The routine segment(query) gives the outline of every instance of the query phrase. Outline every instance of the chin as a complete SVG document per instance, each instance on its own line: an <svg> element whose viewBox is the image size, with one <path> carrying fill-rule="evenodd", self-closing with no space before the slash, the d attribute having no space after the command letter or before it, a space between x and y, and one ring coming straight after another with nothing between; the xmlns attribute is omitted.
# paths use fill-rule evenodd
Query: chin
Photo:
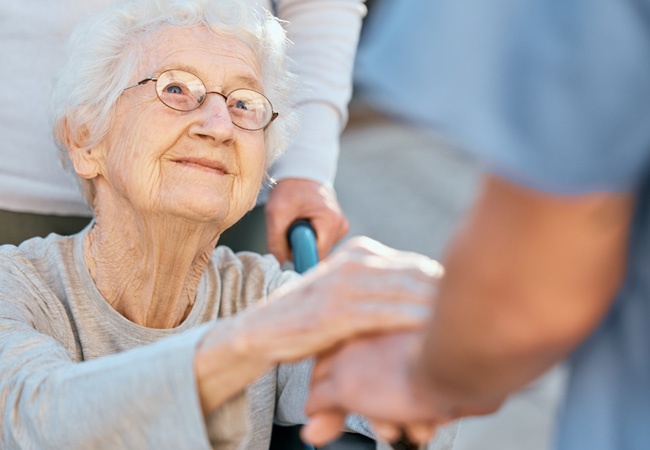
<svg viewBox="0 0 650 450"><path fill-rule="evenodd" d="M199 223L213 223L216 225L220 225L227 221L227 212L219 209L221 208L215 208L211 209L207 208L194 208L183 211L181 214L185 219Z"/></svg>
<svg viewBox="0 0 650 450"><path fill-rule="evenodd" d="M218 223L224 221L228 215L228 206L227 202L216 202L214 198L198 197L199 196L180 202L169 202L167 206L159 209L163 214L199 224L213 222Z"/></svg>
<svg viewBox="0 0 650 450"><path fill-rule="evenodd" d="M211 187L190 189L187 185L180 196L179 191L173 192L177 195L168 195L163 203L167 205L165 209L168 214L199 224L212 223L217 227L223 230L233 225L255 205L256 197L251 195L252 199L232 198L232 195L226 195L220 190L216 190Z"/></svg>

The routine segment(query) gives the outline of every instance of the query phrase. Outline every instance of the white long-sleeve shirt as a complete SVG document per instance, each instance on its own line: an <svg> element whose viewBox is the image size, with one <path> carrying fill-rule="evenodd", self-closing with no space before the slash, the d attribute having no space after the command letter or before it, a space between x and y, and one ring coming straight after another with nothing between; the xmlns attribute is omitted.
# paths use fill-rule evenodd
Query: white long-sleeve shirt
<svg viewBox="0 0 650 450"><path fill-rule="evenodd" d="M73 28L83 16L108 5L115 0L3 0L0 4L0 60L3 64L0 75L0 210L45 214L91 216L90 212L70 175L62 169L52 137L49 115L50 94L53 78L62 63L64 45ZM259 0L261 4L287 22L286 26L289 39L293 42L288 51L301 78L310 88L300 106L301 126L286 152L271 170L271 176L278 180L292 177L309 179L325 184L332 184L335 175L339 149L339 136L347 120L347 104L351 96L352 70L361 23L365 8L363 0L273 0Z"/></svg>

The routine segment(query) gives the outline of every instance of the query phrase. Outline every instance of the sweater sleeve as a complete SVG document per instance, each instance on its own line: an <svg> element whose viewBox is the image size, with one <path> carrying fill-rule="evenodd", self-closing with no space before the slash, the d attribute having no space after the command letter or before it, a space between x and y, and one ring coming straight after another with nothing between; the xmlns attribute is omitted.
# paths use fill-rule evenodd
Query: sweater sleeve
<svg viewBox="0 0 650 450"><path fill-rule="evenodd" d="M287 23L287 35L294 44L289 48L289 56L294 60L297 73L309 88L304 101L299 107L301 126L286 152L272 167L270 175L279 180L286 178L303 178L331 185L335 176L339 150L340 134L347 121L347 107L352 91L352 72L362 19L366 11L363 0L278 0L276 14Z"/></svg>
<svg viewBox="0 0 650 450"><path fill-rule="evenodd" d="M0 448L77 449L100 448L123 449L210 449L211 445L199 402L193 367L195 348L211 325L204 325L146 346L84 362L74 362L70 350L74 343L59 341L67 333L60 330L60 335L41 332L54 325L44 322L38 301L21 305L15 298L28 298L29 284L23 282L13 284L15 295L10 299L5 285L0 293L0 391L1 419ZM246 404L240 397L234 397L210 418L212 424L227 430L232 423L246 423ZM241 440L246 436L218 433L216 439ZM49 311L52 321L57 322L57 307ZM225 445L218 448L237 448ZM240 426L243 434L247 429Z"/></svg>

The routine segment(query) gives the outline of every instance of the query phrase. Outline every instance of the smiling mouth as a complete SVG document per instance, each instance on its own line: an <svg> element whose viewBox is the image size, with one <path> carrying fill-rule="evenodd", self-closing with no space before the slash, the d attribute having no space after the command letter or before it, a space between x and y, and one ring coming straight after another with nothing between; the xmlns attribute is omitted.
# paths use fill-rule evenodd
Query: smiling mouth
<svg viewBox="0 0 650 450"><path fill-rule="evenodd" d="M222 175L227 175L230 173L226 170L225 166L218 162L210 160L194 158L187 158L173 161L184 166L195 169L210 173Z"/></svg>

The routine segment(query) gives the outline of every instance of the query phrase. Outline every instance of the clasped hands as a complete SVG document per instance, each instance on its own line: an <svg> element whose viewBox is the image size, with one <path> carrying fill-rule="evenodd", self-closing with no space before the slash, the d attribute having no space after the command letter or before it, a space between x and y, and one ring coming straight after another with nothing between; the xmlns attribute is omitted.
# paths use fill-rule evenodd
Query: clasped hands
<svg viewBox="0 0 650 450"><path fill-rule="evenodd" d="M218 321L198 346L194 364L203 414L209 414L266 371L281 363L290 363L315 356L310 394L305 408L310 420L303 429L303 439L319 446L337 437L344 428L344 419L348 413L357 413L369 419L379 440L392 442L405 433L410 441L420 443L430 440L438 426L467 412L459 409L438 391L431 389L427 374L423 375L416 369L423 356L424 333L429 323L442 271L440 264L422 255L394 250L368 238L353 238L303 277L276 289L265 302L229 318Z"/></svg>
<svg viewBox="0 0 650 450"><path fill-rule="evenodd" d="M396 251L382 246L383 265L388 266L394 264L398 274L400 261L421 258L422 264L435 264L436 270L430 271L431 292L427 304L427 317L405 329L386 329L354 336L317 355L313 367L310 390L305 409L309 420L301 432L302 439L318 447L332 441L342 433L346 416L351 413L356 413L368 419L378 439L390 443L407 441L413 444L425 444L433 438L438 427L463 416L488 414L497 410L504 398L484 402L484 399L467 398L434 383L422 361L426 356L426 345L437 289L443 273L442 265L421 255ZM403 273L405 293L409 279Z"/></svg>
<svg viewBox="0 0 650 450"><path fill-rule="evenodd" d="M451 419L437 410L435 400L425 389L419 390L414 366L419 357L422 341L422 330L411 330L357 338L335 349L317 357L312 374L312 383L306 409L309 421L302 431L302 439L319 447L336 438L344 428L344 421L348 413L356 413L368 418L377 437L386 442L394 442L404 437L413 443L422 444L427 442L434 436L436 428Z"/></svg>
<svg viewBox="0 0 650 450"><path fill-rule="evenodd" d="M425 390L419 391L413 367L420 355L423 339L423 330L432 308L438 279L442 276L442 267L436 262L422 255L394 250L373 241L365 240L364 244L373 247L373 253L382 257L381 263L384 267L394 265L396 276L401 276L405 295L410 291L412 280L399 269L406 263L411 264L415 261L429 268L431 290L426 300L427 312L420 322L412 325L409 329L360 335L322 353L317 356L312 374L312 382L306 412L310 419L302 433L303 439L317 446L321 446L337 437L344 428L344 421L348 413L358 413L369 419L377 438L390 443L406 436L411 442L420 444L428 442L434 436L436 428L450 419L435 409L435 402ZM367 273L373 273L370 266Z"/></svg>

